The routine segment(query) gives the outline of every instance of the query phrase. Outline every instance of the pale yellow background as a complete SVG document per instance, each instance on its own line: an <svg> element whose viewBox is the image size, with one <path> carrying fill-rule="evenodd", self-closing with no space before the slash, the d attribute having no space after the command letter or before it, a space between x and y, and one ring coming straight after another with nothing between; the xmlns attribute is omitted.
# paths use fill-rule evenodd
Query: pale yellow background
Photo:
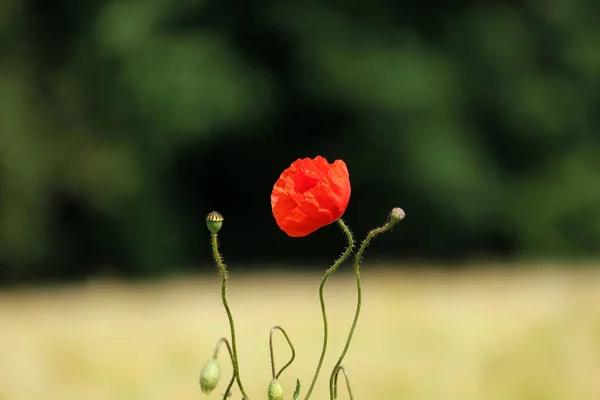
<svg viewBox="0 0 600 400"><path fill-rule="evenodd" d="M364 306L357 332L346 361L356 399L565 400L600 400L600 272L557 272L553 268L507 272L485 267L486 272L401 274L370 267L364 273ZM0 292L0 400L90 400L219 399L231 371L222 352L223 377L219 386L208 398L199 391L198 372L211 355L217 338L228 333L228 324L219 299L219 279L216 275L179 279L165 283L129 285L101 282L71 287ZM272 324L284 325L296 346L298 359L281 377L290 400L296 377L301 379L304 395L315 366L321 343L321 320L316 290L321 276L309 275L232 276L229 300L237 322L242 379L252 399L265 399L270 375L267 337ZM330 352L312 400L327 399L326 382L351 321L356 296L352 274L336 272L325 290L331 325ZM289 354L281 337L276 338L279 366ZM237 389L231 399L242 398ZM341 392L340 399L347 399L347 393Z"/></svg>

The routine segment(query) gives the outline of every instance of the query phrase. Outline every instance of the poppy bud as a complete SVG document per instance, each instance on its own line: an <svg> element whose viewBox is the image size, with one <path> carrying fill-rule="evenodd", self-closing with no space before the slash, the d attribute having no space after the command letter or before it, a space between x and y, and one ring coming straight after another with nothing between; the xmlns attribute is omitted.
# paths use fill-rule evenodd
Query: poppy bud
<svg viewBox="0 0 600 400"><path fill-rule="evenodd" d="M390 214L390 219L394 221L395 222L397 222L405 218L405 213L403 209L398 207L394 208L393 208Z"/></svg>
<svg viewBox="0 0 600 400"><path fill-rule="evenodd" d="M282 400L283 398L283 387L281 383L277 380L275 379L270 382L268 390L268 400Z"/></svg>
<svg viewBox="0 0 600 400"><path fill-rule="evenodd" d="M212 392L215 388L217 386L220 375L220 368L217 359L213 358L206 363L201 372L200 379L200 383L201 389L204 394L208 394Z"/></svg>
<svg viewBox="0 0 600 400"><path fill-rule="evenodd" d="M221 214L215 211L213 211L206 216L206 220L207 226L210 232L214 234L218 232L221 229L224 218Z"/></svg>

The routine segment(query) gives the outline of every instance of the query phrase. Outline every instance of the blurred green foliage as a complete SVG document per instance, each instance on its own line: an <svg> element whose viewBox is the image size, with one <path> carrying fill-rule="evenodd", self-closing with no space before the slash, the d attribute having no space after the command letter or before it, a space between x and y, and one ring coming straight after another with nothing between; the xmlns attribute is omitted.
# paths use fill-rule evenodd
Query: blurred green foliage
<svg viewBox="0 0 600 400"><path fill-rule="evenodd" d="M319 2L195 2L182 0L42 1L0 0L0 280L85 276L108 265L131 275L154 273L207 258L203 216L214 208L233 218L231 237L251 236L245 241L229 239L230 258L253 261L284 259L292 247L270 219L268 204L269 189L282 169L295 158L319 154L348 161L353 179L353 199L347 217L358 233L370 228L395 205L408 210L401 240L383 242L383 249L393 256L442 257L488 254L504 256L594 256L600 248L600 27L595 19L600 7L585 1L456 2L443 5L427 2L337 2L327 6ZM329 233L317 233L316 254L331 254ZM365 206L374 211L368 218L358 214Z"/></svg>

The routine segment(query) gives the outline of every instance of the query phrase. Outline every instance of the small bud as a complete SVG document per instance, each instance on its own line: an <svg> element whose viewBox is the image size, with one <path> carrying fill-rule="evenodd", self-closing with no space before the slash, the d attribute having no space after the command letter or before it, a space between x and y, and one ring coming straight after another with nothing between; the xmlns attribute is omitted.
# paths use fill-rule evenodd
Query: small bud
<svg viewBox="0 0 600 400"><path fill-rule="evenodd" d="M206 216L206 220L207 226L210 232L214 234L215 233L216 233L221 229L224 218L221 214L215 211L213 211Z"/></svg>
<svg viewBox="0 0 600 400"><path fill-rule="evenodd" d="M209 394L214 390L218 383L220 375L220 368L217 359L213 358L206 363L201 372L200 379L200 383L201 389L204 394Z"/></svg>
<svg viewBox="0 0 600 400"><path fill-rule="evenodd" d="M394 221L395 222L397 222L404 219L405 217L405 213L403 209L396 207L397 208L393 208L390 214L390 219Z"/></svg>
<svg viewBox="0 0 600 400"><path fill-rule="evenodd" d="M272 380L269 385L268 392L268 400L282 400L283 398L283 387L281 383L277 380Z"/></svg>

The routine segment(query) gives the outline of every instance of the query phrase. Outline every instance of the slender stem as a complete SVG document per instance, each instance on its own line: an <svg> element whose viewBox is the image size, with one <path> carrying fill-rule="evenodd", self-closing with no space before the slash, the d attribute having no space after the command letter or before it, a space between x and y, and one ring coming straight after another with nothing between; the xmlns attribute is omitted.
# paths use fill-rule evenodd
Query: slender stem
<svg viewBox="0 0 600 400"><path fill-rule="evenodd" d="M353 334L357 324L359 317L362 304L362 291L360 275L359 263L357 261L355 264L355 270L357 286L357 304L355 313L351 327L343 350L341 355L335 365L330 378L330 400L335 399L334 394L334 383L336 372L339 368L349 348ZM364 248L364 242L360 249L359 254ZM357 256L357 260L359 259Z"/></svg>
<svg viewBox="0 0 600 400"><path fill-rule="evenodd" d="M339 373L341 370L344 374L347 389L349 394L350 400L354 400L354 397L352 392L350 383L347 371L344 367L340 365L337 369L334 380L334 399L337 399L337 386Z"/></svg>
<svg viewBox="0 0 600 400"><path fill-rule="evenodd" d="M233 355L231 347L228 340L223 337L218 340L213 356L214 360L218 357L218 353L223 342L224 343L225 343L233 365ZM231 389L236 379L236 377L235 373L233 373L229 383L223 395L223 400L226 400L229 395Z"/></svg>
<svg viewBox="0 0 600 400"><path fill-rule="evenodd" d="M403 215L400 217L394 214L395 208L385 224L370 231L362 243L355 257L354 267L355 271L357 288L357 304L355 314L353 320L343 351L335 365L330 376L329 386L330 392L330 400L334 400L334 383L336 374L341 365L350 345L359 317L362 304L362 290L360 274L360 270L361 260L365 250L373 238L388 230L404 217Z"/></svg>
<svg viewBox="0 0 600 400"><path fill-rule="evenodd" d="M323 293L326 282L333 273L347 258L352 253L354 246L354 241L353 236L350 230L343 220L339 218L338 223L347 237L348 244L346 249L344 252L325 273L322 281L319 287L319 297L323 321L323 327L324 331L322 349L320 357L311 383L304 400L308 400L314 388L323 363L328 341L328 328L327 317Z"/></svg>
<svg viewBox="0 0 600 400"><path fill-rule="evenodd" d="M284 329L280 326L272 326L269 337L269 344L270 356L272 372L272 379L277 379L289 365L291 365L295 358L295 349L289 337ZM290 347L292 353L290 359L276 374L275 369L275 363L273 341L273 333L277 330L281 331Z"/></svg>
<svg viewBox="0 0 600 400"><path fill-rule="evenodd" d="M239 370L235 330L232 314L228 304L226 294L228 279L226 267L219 252L218 245L218 238L217 233L211 233L211 242L214 258L220 273L222 282L221 289L221 298L229 321L231 334L232 360L234 375L240 390L245 400L249 400L249 399L243 387L240 376Z"/></svg>

